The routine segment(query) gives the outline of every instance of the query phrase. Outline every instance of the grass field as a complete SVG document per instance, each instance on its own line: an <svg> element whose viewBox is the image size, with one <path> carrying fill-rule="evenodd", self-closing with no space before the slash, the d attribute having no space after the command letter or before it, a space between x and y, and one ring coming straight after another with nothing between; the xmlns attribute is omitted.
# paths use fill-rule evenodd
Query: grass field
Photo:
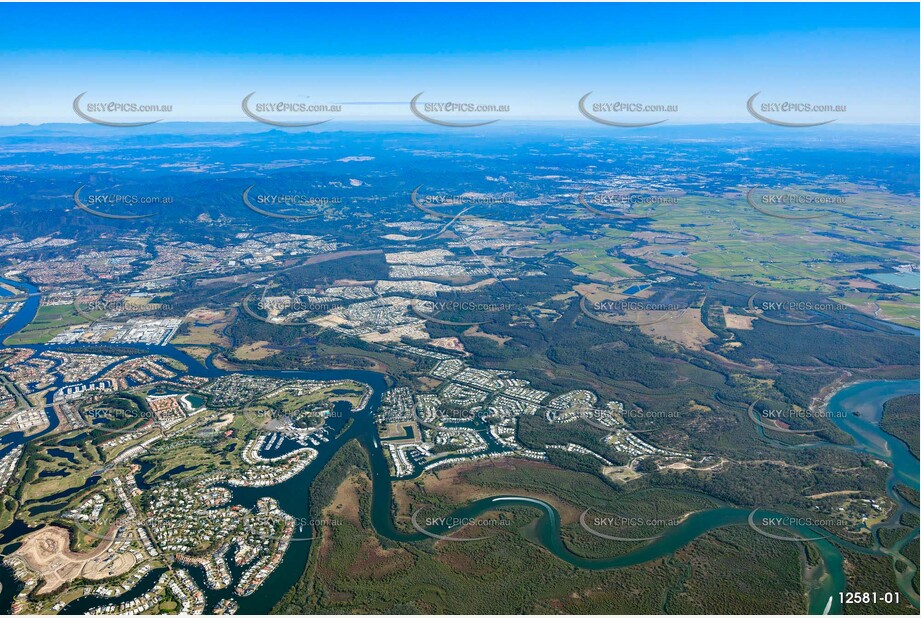
<svg viewBox="0 0 921 618"><path fill-rule="evenodd" d="M7 345L37 344L46 343L58 334L72 326L89 323L87 318L78 314L72 305L40 306L34 320L19 332L6 340ZM103 315L102 311L86 313L92 319L97 319Z"/></svg>
<svg viewBox="0 0 921 618"><path fill-rule="evenodd" d="M219 311L201 307L194 309L187 314L183 325L172 341L173 344L205 347L215 345L221 347L226 347L230 345L230 341L223 333L224 329L231 324L235 315L235 310Z"/></svg>
<svg viewBox="0 0 921 618"><path fill-rule="evenodd" d="M30 502L37 502L46 497L71 488L83 485L88 477L101 462L98 458L94 448L83 449L76 446L56 446L53 453L39 453L31 459L28 472L33 477L23 485L21 498L24 506L28 507Z"/></svg>
<svg viewBox="0 0 921 618"><path fill-rule="evenodd" d="M366 389L356 382L346 381L327 386L302 396L295 395L289 390L285 390L270 398L265 400L266 404L273 405L279 404L287 411L296 409L304 405L324 401L346 401L355 406L359 403Z"/></svg>

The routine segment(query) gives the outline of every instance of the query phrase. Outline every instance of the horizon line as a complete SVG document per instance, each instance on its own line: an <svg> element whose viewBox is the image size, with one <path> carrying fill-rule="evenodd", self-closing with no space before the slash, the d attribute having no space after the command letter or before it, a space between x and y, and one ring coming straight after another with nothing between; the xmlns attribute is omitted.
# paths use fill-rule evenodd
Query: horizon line
<svg viewBox="0 0 921 618"><path fill-rule="evenodd" d="M214 125L242 125L255 127L264 126L270 130L294 130L315 129L319 127L279 127L241 119L237 120L161 120L137 127L127 127L141 129L148 127L195 124ZM576 118L539 118L535 119L501 119L502 125L497 122L494 126L530 124L566 124L583 126L587 128L603 128L597 124ZM90 122L55 121L6 123L0 121L0 129L25 127L38 128L50 126L87 127L97 126L108 129L122 129L126 127L111 127ZM658 125L661 129L670 126L726 126L731 125L770 126L755 119L723 121L715 120L687 121L673 121L669 119L667 124ZM318 130L328 131L334 126L343 124L372 126L377 125L409 125L426 128L425 124L408 119L376 119L372 120L337 120L335 125L329 124ZM890 126L894 127L905 126L921 127L921 121L836 121L825 126L831 127ZM434 125L429 125L432 129L445 128ZM484 128L482 127L454 127L458 128ZM634 128L653 128L651 127L630 127Z"/></svg>

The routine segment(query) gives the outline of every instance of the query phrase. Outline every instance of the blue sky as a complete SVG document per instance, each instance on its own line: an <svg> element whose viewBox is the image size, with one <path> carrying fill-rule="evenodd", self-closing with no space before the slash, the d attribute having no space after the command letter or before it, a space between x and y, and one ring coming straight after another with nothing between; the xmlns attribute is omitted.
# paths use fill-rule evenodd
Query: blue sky
<svg viewBox="0 0 921 618"><path fill-rule="evenodd" d="M848 106L846 113L832 114L844 123L917 123L919 111L919 8L917 4L719 4L325 4L124 4L0 5L0 124L80 121L71 109L74 96L87 91L86 101L120 101L173 106L165 120L247 120L240 110L241 97L256 90L256 100L314 102L391 102L395 105L350 105L336 118L411 120L406 102L423 90L427 100L509 105L505 119L586 121L575 106L582 95L593 90L592 101L625 101L677 106L679 112L666 114L671 122L756 122L744 109L748 96L762 90L760 101L794 101Z"/></svg>

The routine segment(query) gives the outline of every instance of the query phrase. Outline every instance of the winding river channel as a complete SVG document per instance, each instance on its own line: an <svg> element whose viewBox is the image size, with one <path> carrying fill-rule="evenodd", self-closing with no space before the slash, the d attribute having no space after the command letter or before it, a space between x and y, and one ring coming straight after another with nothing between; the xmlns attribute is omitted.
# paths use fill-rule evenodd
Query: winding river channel
<svg viewBox="0 0 921 618"><path fill-rule="evenodd" d="M309 520L308 490L316 477L342 445L356 438L369 453L372 473L372 524L379 534L402 543L428 541L427 535L398 531L393 522L391 475L377 435L374 416L389 383L386 375L376 372L352 370L328 370L324 371L248 371L243 373L278 378L317 380L353 379L369 385L374 393L363 410L350 414L332 415L328 421L331 439L317 447L319 457L301 473L276 486L255 488L232 488L234 503L251 509L262 496L274 497L285 512L301 521ZM589 559L570 552L561 539L559 513L549 504L532 498L510 495L503 495L477 500L451 515L462 518L509 506L532 508L540 515L536 525L529 528L528 538L575 567L592 570L618 569L672 556L674 552L713 530L728 526L747 526L750 510L724 507L695 513L660 536L631 551L611 558ZM893 490L898 482L917 489L919 464L902 442L879 429L878 422L884 402L894 397L919 391L918 380L864 382L842 389L829 401L829 408L847 413L835 423L854 438L854 445L843 447L870 454L893 465L888 485L889 494L898 505L898 512L888 522L896 522L903 511L918 511ZM897 552L918 534L918 530L888 551L876 542L872 548L859 547L834 537L810 541L818 551L822 562L805 580L809 601L809 614L840 613L839 593L846 589L843 558L838 546L866 553L889 555L894 562L908 562ZM238 598L240 614L267 614L300 577L308 561L311 543L300 530L290 545L281 564L254 595ZM150 590L163 569L150 571L131 592L116 598L81 597L64 608L63 613L81 614L95 607L128 600ZM0 342L30 323L39 307L39 291L29 284L2 280L28 292L23 308L0 329ZM203 364L177 348L170 345L146 347L147 352L166 356L185 364L189 375L215 378L227 373L207 362ZM22 587L8 568L0 568L0 612L9 613L13 597ZM49 407L49 428L26 439L22 434L9 434L0 439L0 456L18 444L46 435L60 423ZM221 598L234 598L232 589L212 590L206 586L202 568L186 567L206 595L208 610ZM0 545L12 543L3 550L6 555L16 547L15 540L31 530L18 520L0 534ZM900 590L917 605L917 596L912 590L910 581L914 571L913 565L897 573ZM819 537L820 531L802 526L788 529L802 538ZM35 350L67 350L67 346L30 345ZM230 562L230 568L235 581L243 569ZM429 532L440 534L447 530L432 527ZM340 411L348 412L347 403L339 403ZM783 514L759 511L766 516L779 516ZM100 478L94 475L87 483L96 483Z"/></svg>

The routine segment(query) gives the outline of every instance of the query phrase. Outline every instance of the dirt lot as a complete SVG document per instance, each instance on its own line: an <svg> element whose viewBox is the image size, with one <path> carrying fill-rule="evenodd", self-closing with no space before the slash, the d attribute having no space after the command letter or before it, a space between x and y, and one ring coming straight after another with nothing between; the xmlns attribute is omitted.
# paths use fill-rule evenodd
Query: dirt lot
<svg viewBox="0 0 921 618"><path fill-rule="evenodd" d="M208 346L214 344L224 347L229 346L229 340L224 336L222 331L233 321L234 311L218 311L200 307L192 310L187 314L184 320L189 325L187 334L177 335L173 340L173 344L181 344L201 346Z"/></svg>
<svg viewBox="0 0 921 618"><path fill-rule="evenodd" d="M472 326L462 333L467 336L480 337L492 340L500 347L504 346L512 338L508 337L504 337L480 331L478 326Z"/></svg>
<svg viewBox="0 0 921 618"><path fill-rule="evenodd" d="M36 591L41 594L51 592L66 583L79 577L94 580L99 580L127 573L136 563L134 556L129 552L117 553L110 551L114 541L102 541L98 547L89 552L81 554L70 551L70 535L66 529L55 526L46 526L24 537L22 545L13 555L20 558L44 580L44 584Z"/></svg>
<svg viewBox="0 0 921 618"><path fill-rule="evenodd" d="M643 315L633 316L631 311L629 317L637 322L647 321L653 323L640 326L640 330L649 336L662 338L679 344L691 350L700 350L709 340L716 336L701 322L701 310L697 308L689 308L678 313L661 311L651 312L634 312L645 314L659 314L655 315Z"/></svg>
<svg viewBox="0 0 921 618"><path fill-rule="evenodd" d="M626 483L636 479L642 477L642 474L634 470L629 466L605 466L602 471L608 478L622 483Z"/></svg>
<svg viewBox="0 0 921 618"><path fill-rule="evenodd" d="M361 523L359 515L359 496L362 488L367 488L368 482L366 475L351 475L339 486L335 495L332 501L325 511L328 515L339 517L361 528Z"/></svg>
<svg viewBox="0 0 921 618"><path fill-rule="evenodd" d="M247 360L261 360L278 353L278 351L271 348L268 341L258 341L251 344L240 346L234 350L234 356L240 359Z"/></svg>
<svg viewBox="0 0 921 618"><path fill-rule="evenodd" d="M723 313L727 329L746 330L753 330L753 323L756 318L752 316L746 316L734 314L729 312L729 307L723 306Z"/></svg>

